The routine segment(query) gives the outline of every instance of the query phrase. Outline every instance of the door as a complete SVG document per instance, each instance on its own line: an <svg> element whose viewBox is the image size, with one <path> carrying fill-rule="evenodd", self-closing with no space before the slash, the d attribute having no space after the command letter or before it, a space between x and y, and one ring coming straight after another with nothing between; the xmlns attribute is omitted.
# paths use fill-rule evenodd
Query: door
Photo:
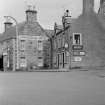
<svg viewBox="0 0 105 105"><path fill-rule="evenodd" d="M59 67L59 55L58 53L58 57L57 61L58 59L57 63L58 69Z"/></svg>
<svg viewBox="0 0 105 105"><path fill-rule="evenodd" d="M3 56L4 55L0 56L0 71L3 71Z"/></svg>
<svg viewBox="0 0 105 105"><path fill-rule="evenodd" d="M65 59L65 54L63 52L63 69L65 65L65 61L64 63Z"/></svg>

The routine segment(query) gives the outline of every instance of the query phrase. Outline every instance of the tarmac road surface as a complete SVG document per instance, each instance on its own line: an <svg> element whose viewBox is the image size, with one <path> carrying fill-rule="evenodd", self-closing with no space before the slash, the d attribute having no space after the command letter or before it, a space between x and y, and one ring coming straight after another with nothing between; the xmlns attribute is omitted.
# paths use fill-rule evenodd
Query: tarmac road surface
<svg viewBox="0 0 105 105"><path fill-rule="evenodd" d="M81 71L72 71L70 72L13 72L15 73L11 72L12 73L6 72L7 73L0 72L0 105L105 105L105 76L99 72Z"/></svg>

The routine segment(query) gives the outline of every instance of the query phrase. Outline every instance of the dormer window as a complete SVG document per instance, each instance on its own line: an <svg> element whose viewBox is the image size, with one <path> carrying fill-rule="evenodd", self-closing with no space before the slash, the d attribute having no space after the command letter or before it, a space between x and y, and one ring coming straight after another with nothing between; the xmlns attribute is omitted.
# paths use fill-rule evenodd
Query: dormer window
<svg viewBox="0 0 105 105"><path fill-rule="evenodd" d="M82 37L81 33L73 33L73 45L82 45Z"/></svg>

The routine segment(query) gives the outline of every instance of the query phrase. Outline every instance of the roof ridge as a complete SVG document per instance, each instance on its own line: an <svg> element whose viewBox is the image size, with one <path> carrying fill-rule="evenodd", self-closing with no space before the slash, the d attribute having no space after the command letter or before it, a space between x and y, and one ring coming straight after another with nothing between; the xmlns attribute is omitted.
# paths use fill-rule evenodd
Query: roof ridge
<svg viewBox="0 0 105 105"><path fill-rule="evenodd" d="M23 35L36 36L42 36L40 35L48 37L50 35L47 35L46 31L44 29L39 23L40 22L36 22L32 24L25 21L18 24L18 31L19 35ZM10 28L10 29L3 33L2 37L0 37L0 41L5 39L5 40L9 38L16 37L16 28L15 30L16 26L17 25L15 25Z"/></svg>

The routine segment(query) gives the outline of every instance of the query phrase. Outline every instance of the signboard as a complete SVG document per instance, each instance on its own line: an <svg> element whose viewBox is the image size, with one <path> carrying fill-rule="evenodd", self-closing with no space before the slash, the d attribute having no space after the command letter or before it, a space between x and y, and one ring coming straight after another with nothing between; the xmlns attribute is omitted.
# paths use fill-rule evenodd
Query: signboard
<svg viewBox="0 0 105 105"><path fill-rule="evenodd" d="M80 52L78 51L73 51L73 56L79 56L80 54Z"/></svg>
<svg viewBox="0 0 105 105"><path fill-rule="evenodd" d="M85 54L84 50L83 52L82 50L80 53L81 56L84 56Z"/></svg>
<svg viewBox="0 0 105 105"><path fill-rule="evenodd" d="M77 62L83 61L82 60L82 58L80 57L74 57L74 61Z"/></svg>
<svg viewBox="0 0 105 105"><path fill-rule="evenodd" d="M73 51L73 56L85 56L85 52L83 51Z"/></svg>
<svg viewBox="0 0 105 105"><path fill-rule="evenodd" d="M74 50L83 50L83 45L73 45L72 48Z"/></svg>

